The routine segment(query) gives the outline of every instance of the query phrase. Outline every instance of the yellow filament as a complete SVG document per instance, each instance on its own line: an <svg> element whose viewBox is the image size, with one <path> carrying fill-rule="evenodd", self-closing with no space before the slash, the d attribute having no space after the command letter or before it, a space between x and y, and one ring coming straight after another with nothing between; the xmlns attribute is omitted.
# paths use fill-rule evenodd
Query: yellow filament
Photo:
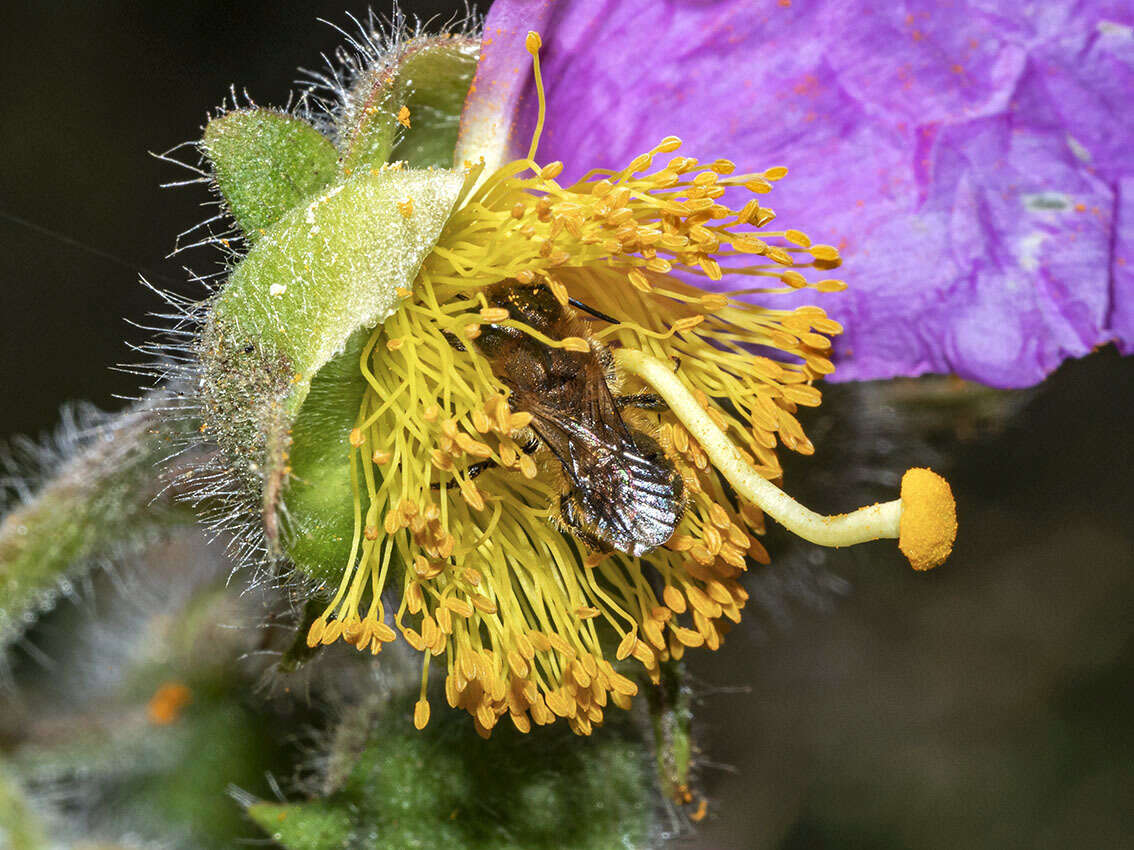
<svg viewBox="0 0 1134 850"><path fill-rule="evenodd" d="M542 44L539 34L530 30L525 39L525 45L532 58L533 73L538 99L538 115L536 127L533 133L527 157L528 160L533 161L537 150L545 119L546 107L545 95L540 68L539 57L539 51Z"/></svg>

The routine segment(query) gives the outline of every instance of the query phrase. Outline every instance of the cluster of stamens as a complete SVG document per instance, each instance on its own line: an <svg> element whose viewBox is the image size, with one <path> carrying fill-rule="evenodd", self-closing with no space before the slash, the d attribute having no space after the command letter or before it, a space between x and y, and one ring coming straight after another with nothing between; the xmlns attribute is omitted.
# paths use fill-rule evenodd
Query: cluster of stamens
<svg viewBox="0 0 1134 850"><path fill-rule="evenodd" d="M798 230L767 230L775 214L759 202L786 170L737 175L727 159L707 164L677 154L651 172L657 157L676 153L681 141L671 136L618 171L593 170L568 186L560 184L561 162L539 167L529 155L485 176L482 165L470 165L459 204L397 313L374 331L359 361L368 386L349 442L355 487L356 536L341 588L307 635L311 645L339 640L376 653L399 632L425 658L416 725L428 722L427 682L430 658L445 657L447 702L471 713L485 736L505 713L519 730L565 717L577 733L589 733L609 703L625 708L638 687L608 661L636 659L656 682L661 664L698 645L716 649L748 599L737 578L753 563L767 563L761 510L736 499L690 431L669 410L626 412L636 428L652 433L684 481L685 515L669 543L642 558L592 551L556 521L559 499L570 487L558 462L532 438L530 412L510 409L507 390L475 343L485 325L515 327L547 346L578 351L634 349L672 364L699 404L761 476L778 477L777 444L808 454L813 449L794 415L798 407L820 403L812 381L832 371L828 337L841 329L816 307L774 311L744 300L745 295L844 287L826 276L811 284L800 269L826 271L839 263L834 247L813 244ZM505 281L546 285L565 308L572 298L617 319L616 323L591 322L592 336L555 339L488 304L484 288ZM766 285L724 294L705 290L725 274L743 274ZM648 389L636 379L614 375L610 391L635 393ZM393 583L402 587L397 611L385 611L381 593ZM753 351L777 351L776 359Z"/></svg>

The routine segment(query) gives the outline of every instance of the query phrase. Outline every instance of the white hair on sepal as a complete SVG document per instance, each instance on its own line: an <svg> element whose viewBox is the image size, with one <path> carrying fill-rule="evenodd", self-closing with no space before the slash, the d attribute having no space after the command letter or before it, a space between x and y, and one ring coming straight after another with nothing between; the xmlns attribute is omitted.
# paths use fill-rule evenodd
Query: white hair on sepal
<svg viewBox="0 0 1134 850"><path fill-rule="evenodd" d="M150 313L144 322L130 322L152 335L144 343L129 346L142 359L116 367L145 380L137 403L148 403L162 419L169 435L168 449L161 464L161 487L154 499L167 497L189 506L195 512L208 540L222 540L232 561L231 575L248 567L247 588L281 584L278 559L270 558L260 515L261 501L214 442L200 431L203 413L197 390L202 374L199 341L213 300L244 251L244 239L225 212L210 217L179 235L172 257L192 248L212 247L222 252L221 268L204 274L182 265L187 282L198 287L194 296L156 285L143 276L139 281L162 301L162 308ZM198 141L181 143L154 157L198 175L193 179L162 184L171 188L202 184L212 187L213 179ZM175 154L188 150L197 152L197 163L187 162ZM182 245L181 240L203 227L207 235ZM241 100L234 87L229 93L234 107L239 107ZM204 203L221 206L219 196ZM245 103L254 104L245 93ZM228 226L218 230L221 221Z"/></svg>
<svg viewBox="0 0 1134 850"><path fill-rule="evenodd" d="M202 374L198 341L211 301L226 270L201 276L186 268L187 279L201 288L201 297L195 298L155 286L143 277L140 282L161 299L166 309L150 313L147 321L135 325L153 334L146 342L130 347L144 359L117 367L145 379L149 386L137 403L147 403L162 420L168 438L168 448L159 464L160 488L154 498L167 498L188 505L195 513L209 540L223 540L232 562L232 574L243 567L251 568L248 588L274 581L275 570L268 553L259 514L259 500L214 443L199 431L203 415L196 388Z"/></svg>
<svg viewBox="0 0 1134 850"><path fill-rule="evenodd" d="M161 188L172 189L203 185L210 189L211 196L199 204L204 208L216 208L216 212L179 233L175 238L173 250L167 255L167 260L195 248L210 247L218 249L224 257L224 266L220 271L206 276L200 276L190 273L190 279L198 281L227 275L246 252L245 236L227 210L215 183L215 179L200 139L180 142L162 153L150 153L156 159L197 176L179 180L171 180L160 184ZM242 108L234 88L230 92L234 103L230 110L226 101L206 115L206 121L235 109ZM196 154L196 161L189 161L178 155L190 151ZM256 106L245 93L249 108Z"/></svg>
<svg viewBox="0 0 1134 850"><path fill-rule="evenodd" d="M346 41L329 55L322 54L323 68L319 70L300 68L301 77L295 81L301 92L298 102L308 110L305 117L338 145L337 132L340 126L351 124L350 117L359 106L355 101L354 92L357 82L371 73L394 67L400 59L405 48L415 40L435 34L462 37L479 37L483 24L483 16L471 8L466 0L463 11L455 12L442 21L439 15L422 21L418 16L407 17L395 3L389 15L379 15L371 7L363 20L351 14L346 15L355 27L349 30L323 18L318 21L334 28Z"/></svg>

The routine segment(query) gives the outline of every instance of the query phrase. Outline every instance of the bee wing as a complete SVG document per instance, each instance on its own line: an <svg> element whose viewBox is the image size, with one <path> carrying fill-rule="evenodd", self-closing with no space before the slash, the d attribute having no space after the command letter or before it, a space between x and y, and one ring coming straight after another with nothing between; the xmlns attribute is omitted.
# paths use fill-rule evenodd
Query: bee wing
<svg viewBox="0 0 1134 850"><path fill-rule="evenodd" d="M623 420L621 414L606 382L605 375L596 358L588 363L588 378L582 407L585 412L582 418L599 435L605 437L606 441L633 446L629 430Z"/></svg>
<svg viewBox="0 0 1134 850"><path fill-rule="evenodd" d="M573 418L535 404L528 408L533 415L532 427L559 461L573 486L573 495L602 538L621 550L635 555L659 545L669 538L682 512L674 500L674 484L669 471L642 455L622 420L607 390L609 405L605 415L590 415L596 407L584 406L583 415Z"/></svg>
<svg viewBox="0 0 1134 850"><path fill-rule="evenodd" d="M570 414L561 408L545 405L537 398L527 398L524 408L533 415L532 428L558 459L575 487L589 490L591 485L588 479L603 457L623 451L635 452L633 441L607 385L601 369L596 363L587 365L585 377L579 382L584 391L575 408Z"/></svg>
<svg viewBox="0 0 1134 850"><path fill-rule="evenodd" d="M562 411L544 408L540 405L529 405L527 409L533 417L530 427L556 457L574 486L579 488L586 487L584 471L594 459L603 452L601 437L576 418L565 415Z"/></svg>
<svg viewBox="0 0 1134 850"><path fill-rule="evenodd" d="M578 388L578 395L570 405L549 405L534 394L525 394L522 408L532 415L532 429L554 454L576 487L585 487L586 471L592 468L599 455L624 446L633 448L634 443L607 385L606 377L597 359L589 358L583 368L583 373L576 376L572 383Z"/></svg>

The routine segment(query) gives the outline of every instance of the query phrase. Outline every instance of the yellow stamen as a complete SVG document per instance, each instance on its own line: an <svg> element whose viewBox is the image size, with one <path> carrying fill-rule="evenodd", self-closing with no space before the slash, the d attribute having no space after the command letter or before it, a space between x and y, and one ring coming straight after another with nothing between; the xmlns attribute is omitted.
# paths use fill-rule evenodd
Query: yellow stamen
<svg viewBox="0 0 1134 850"><path fill-rule="evenodd" d="M528 160L534 160L545 119L546 109L546 102L539 61L539 51L542 45L541 36L536 32L530 30L525 39L525 46L532 58L533 68L533 73L536 85L538 101L538 115L536 127L533 133L527 157Z"/></svg>

